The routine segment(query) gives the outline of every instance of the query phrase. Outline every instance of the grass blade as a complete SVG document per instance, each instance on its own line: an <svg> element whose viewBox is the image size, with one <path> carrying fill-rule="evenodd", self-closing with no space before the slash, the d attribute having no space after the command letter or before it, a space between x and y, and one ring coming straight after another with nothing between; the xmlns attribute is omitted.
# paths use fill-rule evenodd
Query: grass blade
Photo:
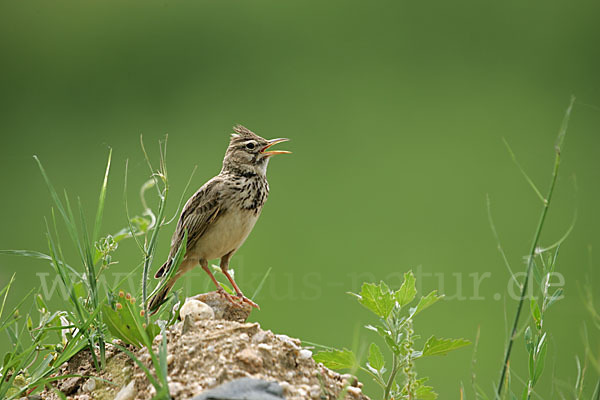
<svg viewBox="0 0 600 400"><path fill-rule="evenodd" d="M252 300L254 300L262 290L263 286L267 279L270 274L272 267L269 267L269 268L263 277L261 281L257 287L254 293L250 298Z"/></svg>
<svg viewBox="0 0 600 400"><path fill-rule="evenodd" d="M103 182L100 192L98 205L95 222L93 234L92 239L95 241L99 239L99 235L103 216L104 207L106 195L108 178L109 173L111 164L112 152L112 148L110 148L109 151L108 159Z"/></svg>

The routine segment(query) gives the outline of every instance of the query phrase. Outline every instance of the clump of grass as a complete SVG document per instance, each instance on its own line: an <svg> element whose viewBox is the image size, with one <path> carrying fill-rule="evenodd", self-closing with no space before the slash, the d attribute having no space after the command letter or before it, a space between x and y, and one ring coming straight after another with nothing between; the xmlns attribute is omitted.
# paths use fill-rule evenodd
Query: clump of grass
<svg viewBox="0 0 600 400"><path fill-rule="evenodd" d="M554 192L561 161L561 153L569 121L575 99L573 96L565 114L555 144L555 157L549 187L545 197L518 162L514 153L505 140L505 144L513 160L528 183L541 201L542 207L538 223L534 233L529 252L526 258L526 270L523 282L519 283L514 274L500 243L491 215L488 198L488 213L492 230L498 242L498 249L513 279L518 283L521 291L506 348L495 396L497 398L506 398L503 394L503 388L510 385L509 365L514 343L520 332L524 332L525 347L528 355L528 375L521 398L530 399L543 372L546 358L548 342L548 335L544 328L544 318L549 307L563 297L562 288L552 291L550 282L556 268L558 249L571 231L573 225L558 242L546 248L539 246L541 236ZM519 322L524 304L528 298L531 320L534 322L519 330ZM534 277L540 301L536 300L536 296L527 297L531 276ZM482 392L478 391L480 397L487 398Z"/></svg>
<svg viewBox="0 0 600 400"><path fill-rule="evenodd" d="M102 370L106 363L106 343L117 338L127 343L148 348L154 366L156 378L146 367L142 368L156 389L156 399L170 399L166 377L166 343L161 344L158 355L152 351L152 342L155 336L176 320L177 307L166 309L151 320L147 312L148 278L156 250L160 229L171 221L166 220L165 213L169 185L166 164L166 139L160 143L160 162L158 170L154 171L142 141L142 150L151 172L151 178L140 191L144 212L142 216L130 217L126 197L124 201L127 215L127 226L113 235L100 236L112 156L110 149L100 191L93 225L91 231L84 217L85 212L80 200L74 208L66 191L61 197L54 187L40 160L35 158L53 200L50 220L45 222L49 253L25 250L1 250L0 254L18 255L49 261L57 275L61 286L68 298L60 311L51 312L40 294L35 297L38 325L34 325L33 320L37 316L32 308L25 316L18 311L33 292L24 298L0 324L0 332L5 330L14 347L12 351L6 354L0 367L0 398L10 399L39 391L52 382L68 376L54 376L61 365L84 348L89 348L96 370ZM142 258L141 301L136 304L129 299L126 317L116 309L124 303L119 303L118 286L101 291L100 278L114 264L113 255L120 241L132 237L141 250ZM77 249L78 260L73 263L66 260L58 227L61 221L73 246ZM158 205L156 214L145 202L145 193L153 187L157 189ZM0 292L4 296L0 310L0 319L3 315L5 301L13 281ZM182 259L185 252L185 244L178 253L178 260ZM178 299L173 294L171 301L174 306ZM129 350L121 348L138 362ZM134 269L121 283L138 270ZM137 340L130 341L132 333Z"/></svg>

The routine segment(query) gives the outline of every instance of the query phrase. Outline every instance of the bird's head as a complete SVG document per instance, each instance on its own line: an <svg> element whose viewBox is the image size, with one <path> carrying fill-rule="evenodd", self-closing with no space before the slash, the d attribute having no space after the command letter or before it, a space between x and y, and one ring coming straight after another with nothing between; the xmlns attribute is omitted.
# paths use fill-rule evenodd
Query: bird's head
<svg viewBox="0 0 600 400"><path fill-rule="evenodd" d="M226 152L223 164L223 169L236 170L265 175L268 163L271 156L279 154L289 154L289 151L279 150L269 150L270 147L281 142L290 140L286 138L280 138L268 140L257 135L240 124L233 127L234 132L231 136L230 143Z"/></svg>

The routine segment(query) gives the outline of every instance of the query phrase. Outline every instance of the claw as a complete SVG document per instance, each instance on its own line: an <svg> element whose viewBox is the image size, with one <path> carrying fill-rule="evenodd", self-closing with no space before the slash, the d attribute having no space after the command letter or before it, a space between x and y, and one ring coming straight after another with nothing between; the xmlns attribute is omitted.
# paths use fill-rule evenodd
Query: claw
<svg viewBox="0 0 600 400"><path fill-rule="evenodd" d="M250 305L250 306L259 310L261 310L260 309L259 305L254 302L246 297L241 293L237 293L237 297L239 298L242 303L246 303Z"/></svg>
<svg viewBox="0 0 600 400"><path fill-rule="evenodd" d="M217 292L226 299L233 305L239 307L241 307L241 305L237 297L233 296L226 292L223 288L219 288L218 290L217 288Z"/></svg>

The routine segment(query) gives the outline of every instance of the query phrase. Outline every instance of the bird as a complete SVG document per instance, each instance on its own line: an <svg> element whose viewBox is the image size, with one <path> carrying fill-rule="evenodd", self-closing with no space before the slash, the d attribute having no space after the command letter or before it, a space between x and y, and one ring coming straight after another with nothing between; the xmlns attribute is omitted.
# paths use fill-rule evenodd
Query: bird
<svg viewBox="0 0 600 400"><path fill-rule="evenodd" d="M232 303L240 306L244 302L255 308L260 308L257 304L245 297L228 270L231 258L242 245L252 230L260 215L269 193L269 185L266 177L267 167L272 156L292 153L284 150L270 150L272 145L290 140L286 138L265 139L241 125L235 125L223 160L221 172L208 181L191 196L183 208L171 241L170 252L167 261L156 271L155 278L163 280L157 287L165 286L150 298L147 308L155 314L166 300L169 292L179 278L199 264L216 286L219 293ZM236 297L224 291L209 268L208 261L220 258L220 269L233 287ZM187 231L186 252L176 271L170 273L175 256L183 241Z"/></svg>

